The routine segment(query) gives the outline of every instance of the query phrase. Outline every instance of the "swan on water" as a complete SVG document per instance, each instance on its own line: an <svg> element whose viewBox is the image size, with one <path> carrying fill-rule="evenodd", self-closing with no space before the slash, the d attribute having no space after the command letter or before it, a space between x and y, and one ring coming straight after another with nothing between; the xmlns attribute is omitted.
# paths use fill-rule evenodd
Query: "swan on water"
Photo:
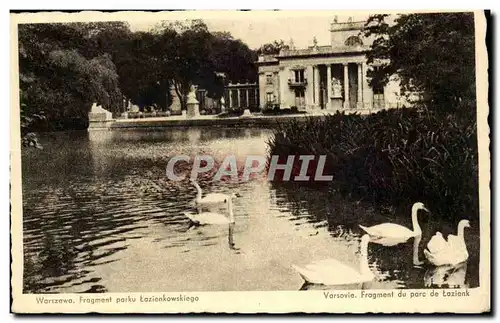
<svg viewBox="0 0 500 323"><path fill-rule="evenodd" d="M229 194L231 195L219 193L211 193L207 194L203 198L202 190L198 183L194 180L191 179L191 183L196 187L197 191L197 195L195 201L196 205L200 207L211 207L223 205L227 205L227 204L231 198L236 198L240 196L239 194L235 193Z"/></svg>
<svg viewBox="0 0 500 323"><path fill-rule="evenodd" d="M404 242L413 237L419 236L423 233L418 222L417 215L419 210L429 211L422 202L418 202L413 205L411 215L412 220L413 230L411 230L401 225L396 224L392 223L384 223L368 227L361 225L358 226L367 233L374 238L378 238L384 240L385 242L390 241L394 244Z"/></svg>
<svg viewBox="0 0 500 323"><path fill-rule="evenodd" d="M469 220L461 220L458 225L457 235L448 235L447 241L439 231L429 241L425 250L424 248L424 254L431 264L436 266L449 265L455 265L463 262L467 260L469 256L465 242L464 235L464 229L471 226Z"/></svg>
<svg viewBox="0 0 500 323"><path fill-rule="evenodd" d="M334 285L344 285L362 283L373 280L375 276L370 269L368 263L368 244L370 240L370 236L366 234L361 238L360 251L360 264L359 271L335 259L327 259L319 261L316 261L302 268L292 264L292 266L306 282L311 284Z"/></svg>
<svg viewBox="0 0 500 323"><path fill-rule="evenodd" d="M212 212L204 212L198 213L184 212L184 215L190 219L194 224L199 225L207 225L211 224L216 225L225 225L230 224L235 222L232 205L232 199L229 197L228 202L229 216L220 213Z"/></svg>

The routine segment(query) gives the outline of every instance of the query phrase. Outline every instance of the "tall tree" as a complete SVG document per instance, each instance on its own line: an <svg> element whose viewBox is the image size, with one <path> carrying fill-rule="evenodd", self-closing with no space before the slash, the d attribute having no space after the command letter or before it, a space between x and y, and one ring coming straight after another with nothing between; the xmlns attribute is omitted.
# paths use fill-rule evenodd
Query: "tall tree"
<svg viewBox="0 0 500 323"><path fill-rule="evenodd" d="M365 27L364 34L368 37L373 37L374 41L368 54L368 63L376 67L369 70L370 82L372 86L380 86L386 84L391 76L397 76L400 80L402 89L407 93L418 92L424 94L424 103L432 102L434 107L445 110L453 110L458 108L463 101L473 102L475 97L475 60L474 17L472 13L435 13L431 14L411 14L398 16L391 24L389 15L376 15L369 17Z"/></svg>
<svg viewBox="0 0 500 323"><path fill-rule="evenodd" d="M89 46L85 31L77 24L27 24L19 26L19 54L20 88L23 94L24 108L23 113L27 116L44 113L50 129L85 128L87 124L87 115L93 102L102 104L112 111L117 111L120 105L121 97L118 85L118 76L110 56L106 54L86 58L83 54Z"/></svg>
<svg viewBox="0 0 500 323"><path fill-rule="evenodd" d="M180 100L182 109L186 109L187 103L187 96L193 84L203 85L204 80L214 80L215 68L210 56L211 46L211 35L206 24L198 20L194 20L184 24L178 23L172 24L164 24L154 29L155 33L160 35L160 37L166 38L169 36L171 45L170 47L171 51L169 54L169 63L171 67L172 75L172 83L176 93Z"/></svg>
<svg viewBox="0 0 500 323"><path fill-rule="evenodd" d="M242 83L247 82L255 82L257 79L257 70L255 66L255 62L257 59L257 54L239 39L234 39L230 33L213 33L212 42L212 58L216 71L225 73L229 81Z"/></svg>
<svg viewBox="0 0 500 323"><path fill-rule="evenodd" d="M258 49L256 51L257 55L278 55L282 49L287 49L290 47L282 40L274 40L273 42L264 44Z"/></svg>
<svg viewBox="0 0 500 323"><path fill-rule="evenodd" d="M125 96L142 109L146 106L155 106L165 110L170 104L171 100L170 95L170 84L171 74L169 71L170 62L168 58L168 51L163 44L161 39L156 35L146 32L137 32L132 34L119 45L125 49L114 59L117 66L117 70L120 77L120 86Z"/></svg>

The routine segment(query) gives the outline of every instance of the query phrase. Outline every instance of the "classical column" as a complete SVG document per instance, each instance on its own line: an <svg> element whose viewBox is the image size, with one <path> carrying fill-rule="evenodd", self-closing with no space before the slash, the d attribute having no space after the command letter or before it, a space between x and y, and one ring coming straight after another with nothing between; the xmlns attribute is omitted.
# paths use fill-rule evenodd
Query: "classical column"
<svg viewBox="0 0 500 323"><path fill-rule="evenodd" d="M349 107L349 84L348 67L348 63L343 63L344 69L344 109L348 109Z"/></svg>
<svg viewBox="0 0 500 323"><path fill-rule="evenodd" d="M326 88L327 97L326 108L330 108L332 82L331 70L332 66L331 64L327 64L327 90Z"/></svg>
<svg viewBox="0 0 500 323"><path fill-rule="evenodd" d="M237 108L239 109L241 106L241 99L240 90L238 87L237 92L237 101L238 105Z"/></svg>
<svg viewBox="0 0 500 323"><path fill-rule="evenodd" d="M278 90L278 94L277 103L280 104L280 107L283 108L287 105L289 105L287 101L287 99L285 91L287 86L288 78L290 72L288 71L283 67L284 68L280 68L279 79Z"/></svg>
<svg viewBox="0 0 500 323"><path fill-rule="evenodd" d="M227 103L229 103L228 107L231 109L233 107L232 102L233 104L232 99L232 90L230 89L228 89L228 96L229 102Z"/></svg>
<svg viewBox="0 0 500 323"><path fill-rule="evenodd" d="M319 65L315 65L317 66L314 66L314 92L315 104L318 105L319 105L320 101L320 78Z"/></svg>
<svg viewBox="0 0 500 323"><path fill-rule="evenodd" d="M249 108L250 104L249 103L249 88L247 88L246 91L246 108Z"/></svg>
<svg viewBox="0 0 500 323"><path fill-rule="evenodd" d="M305 104L307 108L312 108L314 104L314 81L313 83L314 75L314 66L309 64L306 68L305 75L305 80L307 80L307 82L305 90Z"/></svg>
<svg viewBox="0 0 500 323"><path fill-rule="evenodd" d="M363 97L362 92L363 94L362 87L362 63L358 63L357 66L358 75L357 80L357 107L359 108L363 108Z"/></svg>
<svg viewBox="0 0 500 323"><path fill-rule="evenodd" d="M367 108L370 109L372 108L373 94L373 93L368 83L367 76L366 74L368 69L366 62L362 62L362 81L363 87L362 85L363 93L363 108Z"/></svg>

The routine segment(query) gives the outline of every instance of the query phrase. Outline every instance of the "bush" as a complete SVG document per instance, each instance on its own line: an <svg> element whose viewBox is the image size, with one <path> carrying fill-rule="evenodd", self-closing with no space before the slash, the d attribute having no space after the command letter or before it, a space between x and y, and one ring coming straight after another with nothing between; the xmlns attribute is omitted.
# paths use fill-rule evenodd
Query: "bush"
<svg viewBox="0 0 500 323"><path fill-rule="evenodd" d="M284 156L297 154L328 155L325 172L334 176L333 185L335 190L345 195L372 201L377 204L397 206L422 201L440 214L460 218L478 213L478 177L476 131L475 115L471 114L464 116L423 112L409 109L384 111L369 116L336 114L322 117L310 117L306 121L292 120L281 124L270 141L270 155ZM468 106L468 111L476 111Z"/></svg>
<svg viewBox="0 0 500 323"><path fill-rule="evenodd" d="M251 106L250 108L250 112L254 113L258 113L261 112L261 108L258 106Z"/></svg>
<svg viewBox="0 0 500 323"><path fill-rule="evenodd" d="M296 106L292 106L291 109L291 113L298 113L298 108Z"/></svg>
<svg viewBox="0 0 500 323"><path fill-rule="evenodd" d="M304 114L307 112L303 111L298 111L298 109L297 108L293 109L293 107L291 108L286 108L280 109L279 106L271 110L265 110L261 112L265 115L281 115L300 114Z"/></svg>

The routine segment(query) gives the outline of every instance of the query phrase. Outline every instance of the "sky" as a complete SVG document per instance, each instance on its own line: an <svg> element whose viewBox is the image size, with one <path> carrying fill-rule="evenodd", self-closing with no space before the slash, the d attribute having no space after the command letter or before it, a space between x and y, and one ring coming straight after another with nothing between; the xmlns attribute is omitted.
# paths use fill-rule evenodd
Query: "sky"
<svg viewBox="0 0 500 323"><path fill-rule="evenodd" d="M339 22L346 22L349 17L353 17L353 21L367 20L368 14L347 15L342 12L289 12L285 15L283 11L277 12L268 11L263 13L249 12L238 12L237 15L234 11L230 14L220 15L209 15L205 17L201 17L205 22L211 31L227 31L231 33L234 38L240 39L247 44L250 48L255 49L266 43L281 39L288 43L292 39L296 48L303 48L313 45L313 37L316 37L319 46L330 44L330 24L337 15ZM129 21L130 26L133 31L142 30L147 30L155 25L160 20L157 19L148 21Z"/></svg>

